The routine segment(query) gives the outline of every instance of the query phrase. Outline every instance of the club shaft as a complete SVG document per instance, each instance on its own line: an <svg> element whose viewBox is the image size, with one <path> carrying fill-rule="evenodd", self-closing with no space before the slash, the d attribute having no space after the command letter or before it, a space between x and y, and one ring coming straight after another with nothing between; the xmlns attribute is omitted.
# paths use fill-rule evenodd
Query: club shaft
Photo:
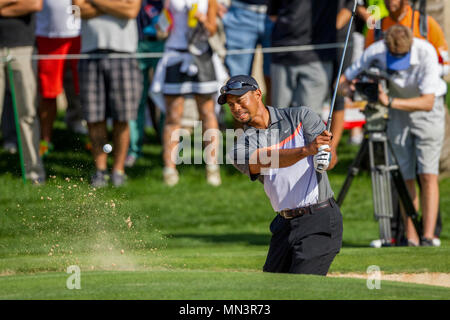
<svg viewBox="0 0 450 320"><path fill-rule="evenodd" d="M349 24L347 32L346 37L345 43L338 73L331 103L330 108L329 116L327 122L327 131L330 131L332 119L332 116L336 100L339 83L345 58L346 51L348 46L349 39L354 18L356 14L357 0L355 0L351 18Z"/></svg>

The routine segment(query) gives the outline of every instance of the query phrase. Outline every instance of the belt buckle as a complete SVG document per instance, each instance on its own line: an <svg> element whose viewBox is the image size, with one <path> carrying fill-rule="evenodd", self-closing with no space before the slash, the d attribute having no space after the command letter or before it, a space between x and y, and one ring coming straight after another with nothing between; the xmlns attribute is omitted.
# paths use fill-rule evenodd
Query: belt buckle
<svg viewBox="0 0 450 320"><path fill-rule="evenodd" d="M285 219L291 219L294 218L290 215L288 215L288 212L292 210L282 210L281 212L280 210L280 215Z"/></svg>
<svg viewBox="0 0 450 320"><path fill-rule="evenodd" d="M291 219L305 215L307 213L307 209L305 208L296 208L294 209L282 210L280 213L281 216L286 219Z"/></svg>

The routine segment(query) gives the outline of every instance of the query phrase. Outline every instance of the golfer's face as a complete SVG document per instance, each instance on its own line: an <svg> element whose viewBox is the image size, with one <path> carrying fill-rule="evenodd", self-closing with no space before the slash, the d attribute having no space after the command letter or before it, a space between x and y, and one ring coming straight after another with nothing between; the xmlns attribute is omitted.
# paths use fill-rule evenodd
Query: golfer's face
<svg viewBox="0 0 450 320"><path fill-rule="evenodd" d="M255 94L254 96L255 91L250 91L241 96L236 96L228 94L227 97L227 102L229 106L231 112L233 116L238 122L246 124L250 122L254 116L256 112L258 104Z"/></svg>

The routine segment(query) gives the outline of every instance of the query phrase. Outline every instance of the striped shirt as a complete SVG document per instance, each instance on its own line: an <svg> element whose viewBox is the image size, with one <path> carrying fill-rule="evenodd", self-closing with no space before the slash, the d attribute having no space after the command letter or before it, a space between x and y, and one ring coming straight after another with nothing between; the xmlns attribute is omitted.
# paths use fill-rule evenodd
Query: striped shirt
<svg viewBox="0 0 450 320"><path fill-rule="evenodd" d="M289 149L303 147L310 143L327 128L319 116L310 109L306 107L280 109L267 106L270 116L270 123L267 129L258 129L247 126L243 134L239 137L229 155L235 167L240 171L250 177L253 181L257 179L264 184L264 190L269 198L274 211L278 212L282 210L303 207L327 200L333 196L326 172L322 174L315 171L313 163L313 156L309 156L288 167L282 168L273 168L262 170L261 174L255 175L250 174L249 167L249 158L257 149L270 147L272 149Z"/></svg>

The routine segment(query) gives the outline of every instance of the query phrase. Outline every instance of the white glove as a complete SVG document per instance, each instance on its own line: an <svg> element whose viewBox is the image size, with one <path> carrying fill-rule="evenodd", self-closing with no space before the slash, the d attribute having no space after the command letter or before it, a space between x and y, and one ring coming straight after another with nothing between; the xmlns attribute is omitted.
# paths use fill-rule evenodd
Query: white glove
<svg viewBox="0 0 450 320"><path fill-rule="evenodd" d="M328 167L330 163L331 159L331 152L325 151L323 150L331 148L327 145L323 145L319 147L318 152L313 158L314 167L316 171L320 173L324 173Z"/></svg>

